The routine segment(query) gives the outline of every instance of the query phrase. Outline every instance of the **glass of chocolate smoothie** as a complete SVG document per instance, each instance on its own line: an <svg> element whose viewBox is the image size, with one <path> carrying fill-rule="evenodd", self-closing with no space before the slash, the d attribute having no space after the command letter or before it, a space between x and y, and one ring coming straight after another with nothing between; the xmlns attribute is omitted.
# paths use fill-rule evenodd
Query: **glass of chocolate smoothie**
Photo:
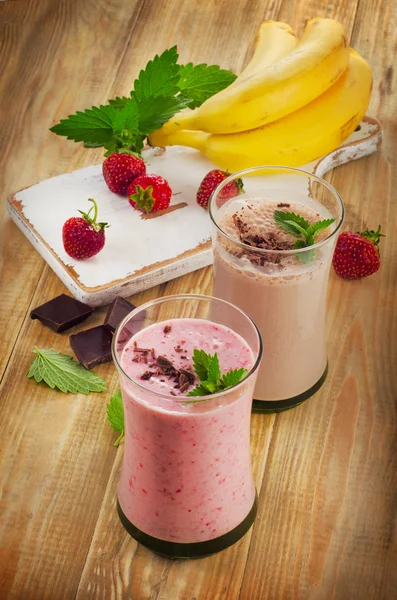
<svg viewBox="0 0 397 600"><path fill-rule="evenodd" d="M257 328L250 318L239 309L220 299L197 295L167 296L147 303L132 311L120 325L113 337L113 357L119 373L124 408L125 436L124 454L118 494L118 512L123 525L133 538L157 553L174 558L194 558L206 556L227 548L241 538L253 524L257 508L256 493L250 460L250 420L254 387L262 352L261 338Z"/></svg>
<svg viewBox="0 0 397 600"><path fill-rule="evenodd" d="M263 336L264 358L261 364L254 393L253 410L264 412L279 412L296 406L314 394L324 382L327 374L327 360L325 320L327 287L334 246L343 221L344 213L343 202L337 192L326 180L298 169L272 166L248 169L230 176L220 184L211 197L209 210L213 225L214 271L214 295L238 306L254 320Z"/></svg>

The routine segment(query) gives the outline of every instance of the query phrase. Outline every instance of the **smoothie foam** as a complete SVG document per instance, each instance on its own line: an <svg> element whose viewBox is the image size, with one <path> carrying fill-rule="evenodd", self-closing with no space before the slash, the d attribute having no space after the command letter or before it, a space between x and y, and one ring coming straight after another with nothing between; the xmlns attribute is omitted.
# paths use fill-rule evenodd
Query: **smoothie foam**
<svg viewBox="0 0 397 600"><path fill-rule="evenodd" d="M126 428L124 458L119 490L119 503L126 517L140 530L162 540L185 543L206 541L220 536L232 530L242 522L253 506L255 494L250 462L249 434L252 387L242 383L224 399L220 396L195 404L186 404L188 391L198 384L198 379L183 390L175 387L177 379L157 372L158 356L163 357L170 361L175 369L192 372L192 353L195 348L218 354L221 372L243 367L249 370L253 367L254 357L250 348L240 336L224 326L202 319L179 318L154 324L142 330L130 339L123 351L121 365L124 372L140 386L132 386L124 376L122 386ZM164 399L161 394L172 394Z"/></svg>

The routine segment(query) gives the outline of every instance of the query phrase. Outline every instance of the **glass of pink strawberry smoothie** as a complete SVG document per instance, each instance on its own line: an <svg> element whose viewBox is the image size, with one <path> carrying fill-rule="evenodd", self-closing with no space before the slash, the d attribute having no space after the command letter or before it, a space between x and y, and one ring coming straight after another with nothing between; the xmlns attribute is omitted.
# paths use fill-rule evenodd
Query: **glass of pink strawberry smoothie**
<svg viewBox="0 0 397 600"><path fill-rule="evenodd" d="M118 493L118 512L123 525L133 538L157 553L174 558L203 557L222 550L235 543L248 531L256 516L256 493L250 461L250 418L254 386L262 353L261 337L255 324L244 312L227 302L212 297L196 295L167 296L150 302L132 311L120 325L113 339L113 357L120 376L125 419L125 447ZM195 348L211 355L217 354L221 373L244 368L247 374L240 382L220 392L205 396L187 396L200 382L193 365L193 352Z"/></svg>
<svg viewBox="0 0 397 600"><path fill-rule="evenodd" d="M326 332L326 298L329 274L335 242L343 221L344 211L343 202L334 188L326 180L298 169L274 166L253 168L234 174L220 184L211 197L209 210L213 225L214 273L214 296L227 300L245 311L256 323L261 333L266 356L260 366L254 396L253 409L262 412L277 412L294 407L313 395L325 381L327 369ZM316 234L313 246L295 247L301 233L295 235L278 224L275 219L275 211L300 216L309 227L320 221L334 221ZM243 179L244 192L226 201L222 196L222 189L235 179Z"/></svg>

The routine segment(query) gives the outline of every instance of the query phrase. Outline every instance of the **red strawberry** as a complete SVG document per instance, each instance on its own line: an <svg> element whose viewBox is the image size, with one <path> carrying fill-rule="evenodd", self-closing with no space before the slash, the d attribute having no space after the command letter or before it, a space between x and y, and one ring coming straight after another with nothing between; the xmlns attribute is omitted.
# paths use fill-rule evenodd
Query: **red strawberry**
<svg viewBox="0 0 397 600"><path fill-rule="evenodd" d="M127 188L133 179L146 173L146 166L143 160L132 154L124 153L113 153L105 159L102 166L102 170L105 181L108 187L112 192L123 195L127 195Z"/></svg>
<svg viewBox="0 0 397 600"><path fill-rule="evenodd" d="M63 225L62 234L64 248L68 255L76 259L84 259L89 258L97 254L103 247L105 243L105 236L104 229L108 227L107 223L96 223L98 208L95 200L89 199L93 204L88 213L80 212L83 217L73 217L67 220ZM92 210L95 211L93 217L89 216Z"/></svg>
<svg viewBox="0 0 397 600"><path fill-rule="evenodd" d="M226 171L215 169L206 174L199 187L197 192L196 199L197 203L202 207L207 208L211 194L219 184L227 178L231 174ZM219 208L226 201L244 192L242 179L235 179L229 183L222 189L217 198L217 204Z"/></svg>
<svg viewBox="0 0 397 600"><path fill-rule="evenodd" d="M168 183L165 179L157 175L150 174L140 176L133 181L128 188L128 195L131 206L143 212L148 213L164 209L169 206L172 194L172 191Z"/></svg>
<svg viewBox="0 0 397 600"><path fill-rule="evenodd" d="M379 245L380 237L385 237L380 233L381 227L380 225L377 231L370 230L366 230L360 233L356 233L349 231L343 232L339 237L337 241L333 257L333 266L337 274L342 278L351 280L360 279L374 273L379 269L380 265Z"/></svg>

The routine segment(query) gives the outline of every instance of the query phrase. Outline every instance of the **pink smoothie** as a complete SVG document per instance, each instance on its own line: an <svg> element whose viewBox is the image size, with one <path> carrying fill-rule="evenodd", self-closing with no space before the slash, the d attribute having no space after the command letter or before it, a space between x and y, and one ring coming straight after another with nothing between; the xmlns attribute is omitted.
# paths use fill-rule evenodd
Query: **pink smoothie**
<svg viewBox="0 0 397 600"><path fill-rule="evenodd" d="M271 401L290 399L308 390L320 379L326 368L327 362L325 330L325 303L329 271L334 243L328 243L316 250L313 260L303 262L293 255L261 261L254 251L243 252L229 240L217 233L214 251L214 295L236 305L247 313L257 324L263 339L264 355L259 372L254 395L255 399ZM280 204L273 200L252 198L231 203L219 222L221 229L237 241L240 235L237 225L236 216L243 222L247 233L252 240L257 236L273 240L277 238L279 245L284 245L286 249L292 248L296 238L278 226L274 220L274 210L292 211L303 216L311 223L331 216L299 203ZM328 236L332 227L323 232L316 241ZM319 204L318 210L325 210Z"/></svg>
<svg viewBox="0 0 397 600"><path fill-rule="evenodd" d="M124 457L119 490L119 503L126 517L140 530L160 540L185 543L206 541L220 536L232 530L244 520L253 506L255 495L250 459L249 432L254 376L222 396L197 403L186 403L186 395L197 383L158 373L159 355L171 361L175 369L192 372L192 353L195 348L218 354L221 372L243 367L249 371L254 363L253 353L245 341L230 329L203 319L179 318L154 324L136 334L124 348L121 360L122 369L137 385L123 377L122 387L126 429ZM183 381L181 389L174 387Z"/></svg>

